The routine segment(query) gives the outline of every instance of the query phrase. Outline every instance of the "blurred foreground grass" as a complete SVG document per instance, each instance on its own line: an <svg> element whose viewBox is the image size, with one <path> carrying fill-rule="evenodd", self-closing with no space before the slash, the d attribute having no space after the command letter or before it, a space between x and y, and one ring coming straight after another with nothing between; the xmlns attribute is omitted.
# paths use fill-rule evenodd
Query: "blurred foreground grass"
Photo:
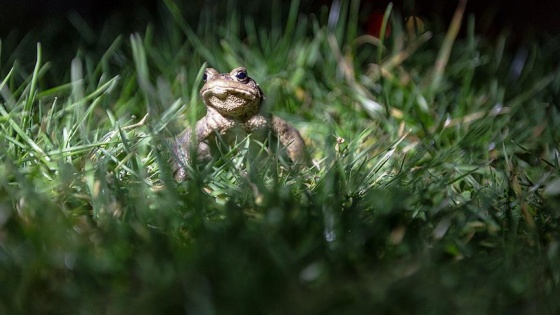
<svg viewBox="0 0 560 315"><path fill-rule="evenodd" d="M289 7L288 15L264 27L233 9L227 18L217 21L209 10L201 13L197 28L189 26L176 2L166 1L163 22L129 36L114 34L101 54L79 49L64 71L43 57L43 44L36 45L34 68L20 64L22 49L0 48L0 296L0 314L188 313L193 314L292 314L389 313L394 314L559 313L560 249L559 244L560 190L560 72L558 68L560 38L510 51L507 35L491 41L474 34L472 19L465 39L455 40L456 26L414 34L402 30L397 13L387 10L393 26L392 35L383 42L359 33L357 0L337 13L324 11L315 16L298 15L297 1ZM197 93L205 64L224 72L243 64L266 92L268 109L291 121L304 135L317 166L299 173L290 172L274 156L255 161L245 154L243 143L211 164L192 171L191 180L177 184L172 178L165 141L205 114Z"/></svg>

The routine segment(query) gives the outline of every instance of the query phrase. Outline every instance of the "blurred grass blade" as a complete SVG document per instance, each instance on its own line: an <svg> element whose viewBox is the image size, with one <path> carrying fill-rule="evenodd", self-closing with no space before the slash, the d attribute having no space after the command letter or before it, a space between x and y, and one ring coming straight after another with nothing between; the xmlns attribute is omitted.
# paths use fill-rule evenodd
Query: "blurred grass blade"
<svg viewBox="0 0 560 315"><path fill-rule="evenodd" d="M133 55L135 68L136 70L138 83L142 92L143 92L148 101L155 92L155 91L150 81L150 75L148 66L146 53L141 36L138 34L132 34L130 37L131 46Z"/></svg>
<svg viewBox="0 0 560 315"><path fill-rule="evenodd" d="M14 68L12 67L6 76L0 83L0 93L2 93L3 90L5 85L6 85L11 76L13 72ZM4 98L8 98L1 94Z"/></svg>
<svg viewBox="0 0 560 315"><path fill-rule="evenodd" d="M388 23L391 13L393 5L392 3L389 3L386 8L383 17L380 33L380 39L379 37L380 43L377 49L377 64L381 64L382 60L384 44L385 40L385 35L387 31L387 27Z"/></svg>
<svg viewBox="0 0 560 315"><path fill-rule="evenodd" d="M293 0L290 4L289 12L288 17L286 23L284 34L283 36L289 38L291 38L294 34L297 23L298 13L298 9L300 5L300 0Z"/></svg>
<svg viewBox="0 0 560 315"><path fill-rule="evenodd" d="M432 77L432 81L430 87L430 91L435 91L440 85L441 80L449 59L455 40L460 29L463 17L464 12L466 7L467 0L459 0L458 5L452 18L450 25L443 42L436 60L433 71Z"/></svg>

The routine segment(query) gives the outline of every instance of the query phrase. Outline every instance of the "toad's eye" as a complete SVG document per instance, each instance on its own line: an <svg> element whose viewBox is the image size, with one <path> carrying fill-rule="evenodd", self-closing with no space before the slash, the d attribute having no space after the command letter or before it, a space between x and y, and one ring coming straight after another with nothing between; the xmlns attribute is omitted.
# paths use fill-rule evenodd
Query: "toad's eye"
<svg viewBox="0 0 560 315"><path fill-rule="evenodd" d="M205 72L202 77L202 80L205 82L207 82L208 76Z"/></svg>
<svg viewBox="0 0 560 315"><path fill-rule="evenodd" d="M247 77L247 72L245 71L241 71L236 74L236 78L241 81L245 80Z"/></svg>

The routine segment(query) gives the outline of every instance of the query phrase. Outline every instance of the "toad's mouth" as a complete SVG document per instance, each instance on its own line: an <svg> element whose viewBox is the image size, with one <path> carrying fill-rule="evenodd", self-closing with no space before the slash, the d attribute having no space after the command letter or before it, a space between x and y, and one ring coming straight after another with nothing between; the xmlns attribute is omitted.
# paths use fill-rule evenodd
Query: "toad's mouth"
<svg viewBox="0 0 560 315"><path fill-rule="evenodd" d="M246 89L235 87L229 86L225 86L215 85L202 91L202 97L206 99L207 98L216 97L222 99L226 99L231 96L242 98L251 101L259 97L258 96L257 92L251 89Z"/></svg>

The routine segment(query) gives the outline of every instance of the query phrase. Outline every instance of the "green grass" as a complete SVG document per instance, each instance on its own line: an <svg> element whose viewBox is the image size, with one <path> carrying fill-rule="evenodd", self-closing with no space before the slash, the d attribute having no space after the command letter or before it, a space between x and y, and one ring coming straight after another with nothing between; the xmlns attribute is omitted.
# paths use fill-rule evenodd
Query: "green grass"
<svg viewBox="0 0 560 315"><path fill-rule="evenodd" d="M558 68L560 37L511 52L507 35L491 40L474 34L474 18L457 16L449 30L433 29L416 37L404 31L391 7L385 15L393 21L392 36L381 42L359 34L357 1L341 8L341 17L329 25L327 10L315 16L299 15L297 1L284 11L286 15L262 26L233 8L225 19L216 19L209 10L202 13L197 26L190 26L176 2L166 1L162 21L131 35L98 35L103 52L77 49L74 59L56 63L44 58L46 43L38 43L33 51L25 40L14 47L0 44L0 226L0 314L120 314L124 313L255 314L443 314L556 313L560 311L560 210L560 72ZM282 160L267 156L255 161L246 154L245 141L213 163L192 170L190 180L179 184L173 180L165 141L205 114L198 96L202 70L208 65L223 72L243 64L267 94L266 108L290 121L301 131L317 166L297 173L288 171ZM468 20L465 38L455 38L460 18ZM35 64L18 61L27 59L34 52ZM514 59L525 51L526 59Z"/></svg>

